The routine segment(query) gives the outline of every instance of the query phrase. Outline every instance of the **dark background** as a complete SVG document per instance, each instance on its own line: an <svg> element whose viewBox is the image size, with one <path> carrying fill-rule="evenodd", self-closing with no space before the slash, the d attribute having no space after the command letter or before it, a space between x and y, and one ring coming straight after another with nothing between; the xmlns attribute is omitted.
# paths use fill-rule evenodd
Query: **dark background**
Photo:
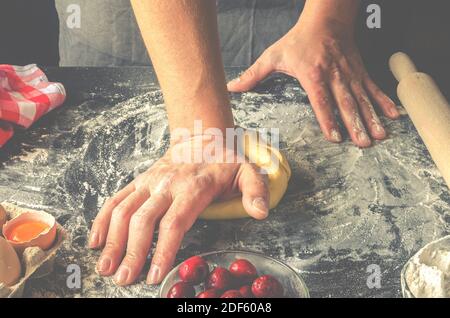
<svg viewBox="0 0 450 318"><path fill-rule="evenodd" d="M0 64L26 65L32 63L55 66L59 64L59 51L58 47L59 27L59 23L54 0L40 0L36 1L22 0L0 0Z"/></svg>
<svg viewBox="0 0 450 318"><path fill-rule="evenodd" d="M378 84L392 96L396 96L395 92L396 84L395 80L386 66L390 56L397 51L403 51L409 54L416 64L419 70L431 74L449 99L450 95L450 64L448 60L450 56L450 1L442 0L381 0L377 1L362 1L366 4L377 3L382 7L382 29L369 30L364 23L367 13L361 12L360 17L365 17L358 22L357 38L361 52L369 72L375 79ZM365 10L366 6L364 4L361 8Z"/></svg>

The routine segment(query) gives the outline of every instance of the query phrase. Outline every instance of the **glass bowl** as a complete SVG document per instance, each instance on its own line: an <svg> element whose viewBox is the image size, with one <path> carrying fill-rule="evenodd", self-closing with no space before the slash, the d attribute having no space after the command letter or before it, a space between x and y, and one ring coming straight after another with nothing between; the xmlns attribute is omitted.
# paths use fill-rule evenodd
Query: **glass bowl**
<svg viewBox="0 0 450 318"><path fill-rule="evenodd" d="M309 298L309 292L302 278L294 269L278 260L258 253L247 251L217 251L198 255L205 259L210 266L210 270L218 266L229 268L230 264L237 259L245 259L251 262L256 268L259 275L269 274L275 277L283 285L284 291L284 297L291 298ZM170 288L180 280L178 274L179 264L168 274L162 283L159 292L159 298L165 298ZM203 290L202 286L196 286L196 295Z"/></svg>

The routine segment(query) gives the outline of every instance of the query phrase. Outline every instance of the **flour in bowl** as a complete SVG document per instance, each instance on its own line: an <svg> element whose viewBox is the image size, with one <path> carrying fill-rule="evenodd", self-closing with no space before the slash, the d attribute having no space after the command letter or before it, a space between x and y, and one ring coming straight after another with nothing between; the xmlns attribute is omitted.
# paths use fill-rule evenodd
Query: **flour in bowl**
<svg viewBox="0 0 450 318"><path fill-rule="evenodd" d="M428 245L418 252L410 261L405 274L406 281L410 290L415 297L420 298L450 298L450 237L446 237Z"/></svg>

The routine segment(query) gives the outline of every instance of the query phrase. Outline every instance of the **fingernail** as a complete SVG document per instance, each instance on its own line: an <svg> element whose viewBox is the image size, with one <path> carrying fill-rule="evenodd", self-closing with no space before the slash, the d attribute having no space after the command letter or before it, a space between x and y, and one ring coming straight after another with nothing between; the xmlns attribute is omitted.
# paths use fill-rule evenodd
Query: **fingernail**
<svg viewBox="0 0 450 318"><path fill-rule="evenodd" d="M390 108L389 113L390 111L391 116L396 117L398 117L400 114L397 109L396 107L392 107L394 108Z"/></svg>
<svg viewBox="0 0 450 318"><path fill-rule="evenodd" d="M268 206L267 201L260 197L259 198L255 198L252 203L253 208L254 207L260 212L261 216L267 217L268 215Z"/></svg>
<svg viewBox="0 0 450 318"><path fill-rule="evenodd" d="M158 265L153 264L151 267L148 278L147 283L152 285L157 284L160 282L160 269Z"/></svg>
<svg viewBox="0 0 450 318"><path fill-rule="evenodd" d="M332 129L330 134L331 140L331 141L336 142L338 143L342 141L342 137L340 133L340 132L335 129Z"/></svg>
<svg viewBox="0 0 450 318"><path fill-rule="evenodd" d="M98 243L98 233L96 232L92 232L90 236L89 244L89 248L93 248L97 247Z"/></svg>
<svg viewBox="0 0 450 318"><path fill-rule="evenodd" d="M111 264L111 259L108 257L101 257L99 261L98 260L97 269L98 273L103 273L107 272L110 268Z"/></svg>
<svg viewBox="0 0 450 318"><path fill-rule="evenodd" d="M120 266L115 275L113 281L114 279L115 284L120 285L122 285L126 283L129 275L129 271L128 267L124 266Z"/></svg>
<svg viewBox="0 0 450 318"><path fill-rule="evenodd" d="M239 83L241 81L240 77L238 77L233 79L227 84L232 84Z"/></svg>
<svg viewBox="0 0 450 318"><path fill-rule="evenodd" d="M366 132L362 131L364 132L360 132L357 136L358 140L365 145L368 144L370 144L370 139Z"/></svg>
<svg viewBox="0 0 450 318"><path fill-rule="evenodd" d="M394 117L398 117L400 114L397 108L395 103L394 102L391 98L387 96L387 98L389 102L392 105L390 106L388 111L390 115Z"/></svg>
<svg viewBox="0 0 450 318"><path fill-rule="evenodd" d="M380 124L376 123L375 125L374 123L374 128L377 133L385 133L385 130L384 129Z"/></svg>

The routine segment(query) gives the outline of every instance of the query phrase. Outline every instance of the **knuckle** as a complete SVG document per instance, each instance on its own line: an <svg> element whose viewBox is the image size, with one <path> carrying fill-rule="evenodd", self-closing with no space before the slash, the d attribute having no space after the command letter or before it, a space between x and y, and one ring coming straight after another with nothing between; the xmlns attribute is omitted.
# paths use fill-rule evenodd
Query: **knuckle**
<svg viewBox="0 0 450 318"><path fill-rule="evenodd" d="M127 264L132 264L134 263L142 260L143 256L142 254L137 252L138 251L131 250L129 252L128 250L124 258L124 262L129 263Z"/></svg>
<svg viewBox="0 0 450 318"><path fill-rule="evenodd" d="M352 87L352 88L355 92L359 93L363 91L363 86L361 81L357 79L351 79L349 82L350 87Z"/></svg>
<svg viewBox="0 0 450 318"><path fill-rule="evenodd" d="M368 110L373 110L373 107L368 97L363 94L358 94L356 98L359 105L362 106L367 107L370 109Z"/></svg>
<svg viewBox="0 0 450 318"><path fill-rule="evenodd" d="M108 252L116 251L118 248L118 246L116 242L109 240L105 243L105 251L110 251Z"/></svg>
<svg viewBox="0 0 450 318"><path fill-rule="evenodd" d="M339 40L338 40L334 37L330 37L325 40L324 41L325 46L330 50L335 51L340 51L341 45Z"/></svg>
<svg viewBox="0 0 450 318"><path fill-rule="evenodd" d="M140 230L146 227L146 220L145 216L141 213L137 213L133 215L130 220L130 229L139 230Z"/></svg>
<svg viewBox="0 0 450 318"><path fill-rule="evenodd" d="M104 222L103 218L102 218L98 216L97 216L92 225L93 230L94 228L98 229L102 227L103 227L104 223Z"/></svg>
<svg viewBox="0 0 450 318"><path fill-rule="evenodd" d="M120 204L120 201L115 197L111 197L107 199L106 200L104 206L108 208L113 208L119 204Z"/></svg>
<svg viewBox="0 0 450 318"><path fill-rule="evenodd" d="M172 172L161 177L157 176L156 179L158 179L154 183L154 185L151 190L152 195L166 195L173 186L175 182L175 174L176 173Z"/></svg>
<svg viewBox="0 0 450 318"><path fill-rule="evenodd" d="M259 167L256 164L252 163L247 163L246 165L246 169L249 168L248 172L251 174L252 178L252 184L259 189L262 190L266 189L268 186L268 179L267 174L263 173Z"/></svg>
<svg viewBox="0 0 450 318"><path fill-rule="evenodd" d="M256 76L256 70L259 65L260 62L256 62L254 65L249 68L243 73L241 77L244 79L247 79L252 78Z"/></svg>
<svg viewBox="0 0 450 318"><path fill-rule="evenodd" d="M370 101L367 96L360 81L354 80L350 82L350 86L351 86L354 93L355 98L359 105L366 106L371 104Z"/></svg>
<svg viewBox="0 0 450 318"><path fill-rule="evenodd" d="M348 111L354 111L356 108L355 101L354 103L353 98L344 98L343 104L343 108Z"/></svg>
<svg viewBox="0 0 450 318"><path fill-rule="evenodd" d="M313 83L318 84L322 84L323 80L323 74L322 70L320 66L315 66L308 70L307 75L308 79Z"/></svg>
<svg viewBox="0 0 450 318"><path fill-rule="evenodd" d="M127 209L126 205L122 204L119 204L118 206L113 209L112 214L113 217L118 219L122 219L126 217L128 212L127 213Z"/></svg>
<svg viewBox="0 0 450 318"><path fill-rule="evenodd" d="M341 107L346 111L351 111L355 110L356 106L353 96L348 92L345 92L341 100Z"/></svg>
<svg viewBox="0 0 450 318"><path fill-rule="evenodd" d="M137 230L141 230L146 228L150 226L154 223L155 219L153 215L150 210L145 210L135 213L131 218L130 223L130 227Z"/></svg>
<svg viewBox="0 0 450 318"><path fill-rule="evenodd" d="M267 176L259 166L253 163L252 162L249 166L251 170L255 177L255 181L258 182L263 182L267 177Z"/></svg>
<svg viewBox="0 0 450 318"><path fill-rule="evenodd" d="M192 179L191 184L195 189L206 189L210 187L213 183L213 179L212 176L208 175L197 175Z"/></svg>
<svg viewBox="0 0 450 318"><path fill-rule="evenodd" d="M256 163L251 162L247 162L245 163L243 168L245 169L249 169L249 170L252 174L257 175L259 174L259 168L256 164Z"/></svg>
<svg viewBox="0 0 450 318"><path fill-rule="evenodd" d="M343 82L343 76L338 66L334 64L329 68L329 73L331 80L333 80L339 82Z"/></svg>
<svg viewBox="0 0 450 318"><path fill-rule="evenodd" d="M324 87L318 87L317 89L316 87L314 94L316 95L317 101L317 105L322 108L327 106L330 104L330 100L328 95L326 92L323 88Z"/></svg>
<svg viewBox="0 0 450 318"><path fill-rule="evenodd" d="M159 265L165 263L168 258L168 256L164 253L159 250L156 250L153 256L152 264Z"/></svg>
<svg viewBox="0 0 450 318"><path fill-rule="evenodd" d="M253 66L248 69L242 74L242 78L245 79L255 77L256 73L254 69L257 66L255 65Z"/></svg>
<svg viewBox="0 0 450 318"><path fill-rule="evenodd" d="M381 94L385 95L384 94L380 88L370 79L366 79L365 84L367 88L372 94L376 96Z"/></svg>
<svg viewBox="0 0 450 318"><path fill-rule="evenodd" d="M135 179L135 186L138 191L142 191L146 189L148 184L147 180L144 176L140 176Z"/></svg>
<svg viewBox="0 0 450 318"><path fill-rule="evenodd" d="M184 232L184 222L178 217L166 217L161 220L159 228L164 231L180 231Z"/></svg>
<svg viewBox="0 0 450 318"><path fill-rule="evenodd" d="M339 66L344 73L348 76L356 76L358 79L359 77L358 72L357 72L352 64L345 55L339 62Z"/></svg>
<svg viewBox="0 0 450 318"><path fill-rule="evenodd" d="M333 65L335 64L333 59L330 55L326 54L327 55L321 56L319 57L316 62L315 65L318 69L322 71L322 73L328 70L332 69Z"/></svg>
<svg viewBox="0 0 450 318"><path fill-rule="evenodd" d="M384 97L385 96L384 92L377 86L375 84L373 89L374 95L381 97Z"/></svg>
<svg viewBox="0 0 450 318"><path fill-rule="evenodd" d="M264 192L264 193L268 192L268 180L266 176L261 175L261 177L257 179L255 183L259 189L259 190Z"/></svg>

